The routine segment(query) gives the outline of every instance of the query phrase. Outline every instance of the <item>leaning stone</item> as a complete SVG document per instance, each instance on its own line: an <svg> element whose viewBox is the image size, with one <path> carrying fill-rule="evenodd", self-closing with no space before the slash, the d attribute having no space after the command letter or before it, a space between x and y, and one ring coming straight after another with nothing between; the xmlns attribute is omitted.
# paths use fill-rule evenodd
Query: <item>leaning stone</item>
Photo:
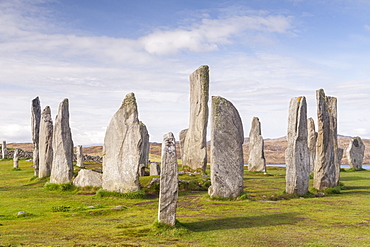
<svg viewBox="0 0 370 247"><path fill-rule="evenodd" d="M46 177L51 175L52 164L53 160L53 149L52 145L53 139L53 120L52 122L50 107L46 106L41 115L40 127L39 136L39 171L38 178Z"/></svg>
<svg viewBox="0 0 370 247"><path fill-rule="evenodd" d="M6 141L3 141L2 144L2 159L6 159L7 157L7 152Z"/></svg>
<svg viewBox="0 0 370 247"><path fill-rule="evenodd" d="M307 137L308 133L307 128L307 106L305 97L296 97L291 99L289 108L288 129L287 134L288 146L285 152L286 168L286 193L291 194L303 195L308 192L310 168L309 165L309 155L307 141Z"/></svg>
<svg viewBox="0 0 370 247"><path fill-rule="evenodd" d="M82 145L78 145L76 149L76 157L77 159L76 166L83 168L84 166L84 157L82 149Z"/></svg>
<svg viewBox="0 0 370 247"><path fill-rule="evenodd" d="M71 130L69 124L69 104L68 99L64 99L59 105L58 114L56 117L55 124L53 132L53 158L51 174L50 179L50 183L58 184L71 182L73 175L73 144Z"/></svg>
<svg viewBox="0 0 370 247"><path fill-rule="evenodd" d="M249 151L248 170L251 172L266 172L266 163L264 155L264 142L263 138L261 134L261 124L258 117L253 117L251 125L251 127L249 135Z"/></svg>
<svg viewBox="0 0 370 247"><path fill-rule="evenodd" d="M150 176L160 175L160 167L157 163L153 162L150 164Z"/></svg>
<svg viewBox="0 0 370 247"><path fill-rule="evenodd" d="M162 167L160 179L159 206L158 215L158 219L159 223L163 223L170 226L174 226L176 222L176 213L178 194L178 167L176 149L176 145L175 138L171 132L164 135L162 145L162 156L161 154Z"/></svg>
<svg viewBox="0 0 370 247"><path fill-rule="evenodd" d="M19 153L20 149L16 148L14 151L13 162L13 167L17 169L19 168L19 163L18 165L19 157Z"/></svg>
<svg viewBox="0 0 370 247"><path fill-rule="evenodd" d="M182 166L188 166L194 170L200 169L205 170L207 163L206 135L208 120L208 110L209 88L209 67L205 65L200 67L190 75L190 112L189 127L184 142L182 158Z"/></svg>
<svg viewBox="0 0 370 247"><path fill-rule="evenodd" d="M310 166L310 173L313 173L314 171L314 166L316 154L316 147L317 133L315 130L315 124L313 118L309 118L307 121L308 137L307 141L308 143L308 148L309 154L310 160L309 158Z"/></svg>
<svg viewBox="0 0 370 247"><path fill-rule="evenodd" d="M85 187L89 186L94 187L101 187L102 185L102 174L91 170L85 169L81 169L76 177L73 181L73 185L77 186L78 187Z"/></svg>
<svg viewBox="0 0 370 247"><path fill-rule="evenodd" d="M141 152L140 159L139 163L144 165L144 167L148 167L149 153L149 134L146 125L140 121L140 130L142 142L141 147Z"/></svg>
<svg viewBox="0 0 370 247"><path fill-rule="evenodd" d="M346 151L348 161L351 168L358 169L362 169L362 165L364 156L365 146L360 137L355 137L353 138L352 138Z"/></svg>
<svg viewBox="0 0 370 247"><path fill-rule="evenodd" d="M141 141L140 124L138 118L138 113L136 101L134 93L129 94L127 94L121 106L112 118L107 128L104 141L103 156L103 189L107 191L113 191L123 193L138 191L140 190L139 175L139 171L141 148Z"/></svg>
<svg viewBox="0 0 370 247"><path fill-rule="evenodd" d="M211 126L211 185L209 188L208 193L210 197L235 198L239 196L243 191L243 179L244 171L243 150L242 145L244 141L243 125L241 119L237 110L232 103L221 97L212 96L212 103Z"/></svg>
<svg viewBox="0 0 370 247"><path fill-rule="evenodd" d="M31 113L32 140L34 149L33 150L33 157L34 171L34 175L37 176L39 175L39 133L40 129L41 111L41 107L39 97L36 97L36 98L32 100Z"/></svg>

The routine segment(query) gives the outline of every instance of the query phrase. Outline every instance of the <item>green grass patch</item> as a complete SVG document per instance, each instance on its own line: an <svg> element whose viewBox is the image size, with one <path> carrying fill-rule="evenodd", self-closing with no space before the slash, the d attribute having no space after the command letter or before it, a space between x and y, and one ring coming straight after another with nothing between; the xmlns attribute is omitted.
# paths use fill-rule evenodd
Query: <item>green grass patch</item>
<svg viewBox="0 0 370 247"><path fill-rule="evenodd" d="M144 191L143 190L132 192L126 193L112 192L106 191L102 189L99 189L96 193L97 196L100 197L119 197L127 199L142 199L146 198L146 195Z"/></svg>

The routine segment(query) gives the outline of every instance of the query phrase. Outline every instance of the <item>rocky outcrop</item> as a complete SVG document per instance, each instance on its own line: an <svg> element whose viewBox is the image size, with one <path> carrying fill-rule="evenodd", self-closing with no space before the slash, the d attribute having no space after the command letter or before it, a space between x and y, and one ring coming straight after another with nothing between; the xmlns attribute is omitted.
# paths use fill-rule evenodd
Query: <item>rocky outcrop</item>
<svg viewBox="0 0 370 247"><path fill-rule="evenodd" d="M364 159L365 146L361 138L359 137L355 137L351 139L351 140L346 151L348 161L351 168L358 169L362 169L363 157Z"/></svg>
<svg viewBox="0 0 370 247"><path fill-rule="evenodd" d="M53 125L50 108L49 106L46 106L41 115L39 141L39 171L38 178L46 177L51 175L52 164L53 160Z"/></svg>
<svg viewBox="0 0 370 247"><path fill-rule="evenodd" d="M41 107L39 97L36 97L36 98L32 100L31 111L31 128L33 147L34 145L33 154L34 173L35 177L39 175L39 133L40 129L41 111Z"/></svg>
<svg viewBox="0 0 370 247"><path fill-rule="evenodd" d="M264 142L263 138L261 134L261 125L258 117L253 117L251 125L251 127L249 135L249 151L248 170L252 172L266 172L266 163L264 155Z"/></svg>
<svg viewBox="0 0 370 247"><path fill-rule="evenodd" d="M310 173L313 173L314 171L314 167L316 155L316 147L317 133L315 130L315 124L313 118L309 118L307 121L308 137L307 141L309 154Z"/></svg>
<svg viewBox="0 0 370 247"><path fill-rule="evenodd" d="M85 187L89 186L94 187L101 187L102 185L102 175L101 173L86 169L81 169L76 177L73 181L73 185L77 186L78 187Z"/></svg>

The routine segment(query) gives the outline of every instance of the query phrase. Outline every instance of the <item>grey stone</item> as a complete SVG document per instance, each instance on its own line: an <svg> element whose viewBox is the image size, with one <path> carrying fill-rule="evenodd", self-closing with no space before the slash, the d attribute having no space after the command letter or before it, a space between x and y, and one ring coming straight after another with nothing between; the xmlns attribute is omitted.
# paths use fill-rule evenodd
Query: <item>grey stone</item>
<svg viewBox="0 0 370 247"><path fill-rule="evenodd" d="M344 153L344 149L340 148L338 148L338 159L339 167L341 167L341 161L343 157Z"/></svg>
<svg viewBox="0 0 370 247"><path fill-rule="evenodd" d="M33 157L34 171L34 175L37 176L39 175L39 133L40 129L41 111L41 107L39 97L36 97L36 98L32 100L31 111L31 116L32 140L34 149L33 150Z"/></svg>
<svg viewBox="0 0 370 247"><path fill-rule="evenodd" d="M189 129L183 129L185 130L181 130L179 134L179 139L180 155L180 156L183 161L184 148L184 144L185 140L188 130Z"/></svg>
<svg viewBox="0 0 370 247"><path fill-rule="evenodd" d="M2 143L2 159L6 159L7 158L7 154L8 152L7 151L6 142L5 139Z"/></svg>
<svg viewBox="0 0 370 247"><path fill-rule="evenodd" d="M151 163L150 164L150 176L160 175L160 167L157 163L153 162Z"/></svg>
<svg viewBox="0 0 370 247"><path fill-rule="evenodd" d="M38 176L39 178L46 177L51 175L52 164L53 160L53 123L51 115L51 111L49 106L46 106L41 115L40 127L39 136L39 171Z"/></svg>
<svg viewBox="0 0 370 247"><path fill-rule="evenodd" d="M101 187L102 185L102 175L101 173L86 169L81 169L76 177L73 181L73 184L78 187L84 187L88 186L95 187Z"/></svg>
<svg viewBox="0 0 370 247"><path fill-rule="evenodd" d="M316 147L317 133L315 130L315 124L313 118L309 118L308 120L307 118L308 139L307 139L309 155L310 159L309 158L310 166L310 173L313 173L314 171L314 166L316 154Z"/></svg>
<svg viewBox="0 0 370 247"><path fill-rule="evenodd" d="M142 142L141 147L141 152L140 159L139 163L144 165L144 167L148 167L149 153L149 134L146 125L140 121L140 130Z"/></svg>
<svg viewBox="0 0 370 247"><path fill-rule="evenodd" d="M261 124L258 117L253 117L251 125L251 127L249 135L249 151L248 170L252 172L266 172L266 163L264 155L264 142L263 138L261 134Z"/></svg>
<svg viewBox="0 0 370 247"><path fill-rule="evenodd" d="M176 144L175 139L173 133L169 132L163 136L162 148L161 161L162 167L160 179L159 205L158 214L158 222L166 224L170 226L174 226L176 222L176 214L178 194L178 168L176 148Z"/></svg>
<svg viewBox="0 0 370 247"><path fill-rule="evenodd" d="M190 112L189 127L184 142L182 157L182 166L188 166L194 170L200 169L205 170L207 163L206 135L208 120L208 110L209 88L209 66L203 65L190 75Z"/></svg>
<svg viewBox="0 0 370 247"><path fill-rule="evenodd" d="M146 172L145 168L146 168L144 164L139 164L139 169L138 173L139 171L139 176L146 176Z"/></svg>
<svg viewBox="0 0 370 247"><path fill-rule="evenodd" d="M210 197L235 198L239 196L243 191L243 181L244 169L243 150L242 145L244 141L243 125L239 113L232 103L221 97L213 95L212 100L211 127L211 185L208 191Z"/></svg>
<svg viewBox="0 0 370 247"><path fill-rule="evenodd" d="M331 188L337 185L337 179L339 175L337 171L338 169L337 154L337 150L335 150L336 130L336 109L336 99L332 97L326 97L323 88L316 91L317 108L318 126L318 134L316 144L316 155L314 171L314 181L313 185L315 189L322 190L327 188Z"/></svg>
<svg viewBox="0 0 370 247"><path fill-rule="evenodd" d="M364 156L365 146L360 137L353 137L350 142L348 147L346 151L348 161L351 168L358 169L362 169L362 164Z"/></svg>
<svg viewBox="0 0 370 247"><path fill-rule="evenodd" d="M76 162L77 160L76 165L77 166L82 168L85 167L84 164L84 157L82 149L82 145L78 145L76 148L76 159L77 157Z"/></svg>
<svg viewBox="0 0 370 247"><path fill-rule="evenodd" d="M134 192L140 190L139 175L139 164L141 152L141 141L140 124L138 118L138 113L136 101L134 93L130 93L126 95L121 106L112 118L107 128L104 141L103 154L103 189L107 191L114 191L122 193Z"/></svg>
<svg viewBox="0 0 370 247"><path fill-rule="evenodd" d="M60 184L72 182L73 172L73 146L74 148L71 131L69 124L69 103L68 99L64 99L59 105L58 114L56 117L55 122L53 133L53 158L51 174L50 179L50 183Z"/></svg>
<svg viewBox="0 0 370 247"><path fill-rule="evenodd" d="M329 96L327 96L326 99L327 100L328 112L330 120L330 131L332 139L333 150L333 154L332 158L334 163L335 171L335 175L334 186L338 185L340 181L340 167L338 157L338 146L337 119L337 98Z"/></svg>
<svg viewBox="0 0 370 247"><path fill-rule="evenodd" d="M303 195L308 192L310 168L309 159L309 154L307 140L308 131L307 130L307 105L305 97L296 97L291 99L290 103L287 134L288 146L285 152L286 168L286 193L291 194Z"/></svg>
<svg viewBox="0 0 370 247"><path fill-rule="evenodd" d="M13 167L17 169L19 168L19 162L18 164L19 158L20 149L16 148L14 151L13 160Z"/></svg>

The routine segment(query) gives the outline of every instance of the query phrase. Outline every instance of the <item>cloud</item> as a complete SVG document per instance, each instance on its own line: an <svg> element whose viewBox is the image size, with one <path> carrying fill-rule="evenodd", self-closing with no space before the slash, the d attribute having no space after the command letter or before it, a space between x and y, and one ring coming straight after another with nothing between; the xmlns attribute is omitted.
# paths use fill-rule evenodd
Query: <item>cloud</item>
<svg viewBox="0 0 370 247"><path fill-rule="evenodd" d="M370 25L364 25L364 28L369 31L370 31Z"/></svg>

